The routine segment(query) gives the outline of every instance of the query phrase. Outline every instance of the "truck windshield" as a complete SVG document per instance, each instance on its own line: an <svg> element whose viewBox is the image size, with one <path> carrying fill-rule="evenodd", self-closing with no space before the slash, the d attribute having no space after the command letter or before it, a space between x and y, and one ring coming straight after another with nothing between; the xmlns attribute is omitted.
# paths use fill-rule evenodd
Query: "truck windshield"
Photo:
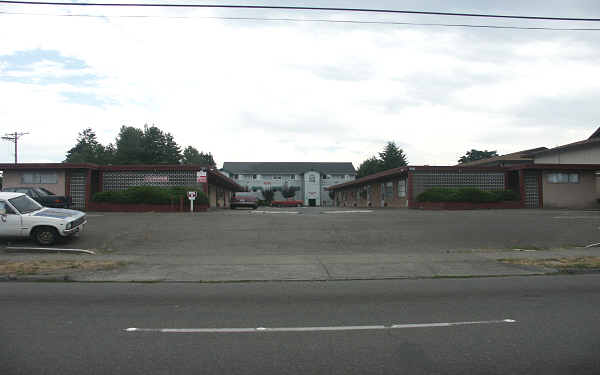
<svg viewBox="0 0 600 375"><path fill-rule="evenodd" d="M20 213L25 214L30 212L37 211L43 207L32 199L25 195L14 198L8 200Z"/></svg>

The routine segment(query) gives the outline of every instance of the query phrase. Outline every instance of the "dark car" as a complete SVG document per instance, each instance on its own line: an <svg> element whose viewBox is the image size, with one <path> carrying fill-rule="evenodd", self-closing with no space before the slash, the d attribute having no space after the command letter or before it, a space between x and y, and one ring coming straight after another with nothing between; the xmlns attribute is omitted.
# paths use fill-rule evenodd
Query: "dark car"
<svg viewBox="0 0 600 375"><path fill-rule="evenodd" d="M231 199L230 205L231 209L238 207L249 207L255 210L258 206L258 199L256 193L246 192L235 192Z"/></svg>
<svg viewBox="0 0 600 375"><path fill-rule="evenodd" d="M12 188L3 188L2 192L3 191L8 192L14 192L23 193L27 195L36 201L43 206L47 207L62 208L69 208L71 202L69 197L61 196L57 195L50 191L44 188L38 187L14 187Z"/></svg>

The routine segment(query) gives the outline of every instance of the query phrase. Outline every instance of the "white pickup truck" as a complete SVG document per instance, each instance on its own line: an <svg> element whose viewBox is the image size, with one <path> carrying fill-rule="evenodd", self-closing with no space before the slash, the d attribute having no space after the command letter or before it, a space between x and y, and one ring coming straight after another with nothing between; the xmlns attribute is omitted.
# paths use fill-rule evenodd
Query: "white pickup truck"
<svg viewBox="0 0 600 375"><path fill-rule="evenodd" d="M0 192L0 236L7 237L30 237L35 240L38 244L48 246L54 243L61 237L67 237L81 233L84 227L87 222L85 213L80 211L56 208L50 208L44 207L23 193Z"/></svg>

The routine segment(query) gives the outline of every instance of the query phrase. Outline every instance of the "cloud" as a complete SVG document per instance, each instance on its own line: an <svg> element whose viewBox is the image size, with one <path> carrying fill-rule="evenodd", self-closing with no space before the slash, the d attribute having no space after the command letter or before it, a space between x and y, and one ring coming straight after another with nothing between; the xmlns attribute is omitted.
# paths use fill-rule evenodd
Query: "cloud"
<svg viewBox="0 0 600 375"><path fill-rule="evenodd" d="M90 18L1 15L0 34L16 36L0 40L0 122L31 133L22 140L22 161L62 160L82 128L93 127L103 143L113 142L121 125L141 126L150 122L173 134L180 144L212 152L219 164L225 161L352 161L357 166L361 161L380 152L387 141L397 141L413 164L452 164L470 148L497 149L500 153L566 142L591 132L597 113L593 99L600 89L597 63L600 52L595 34L461 29L449 28L226 20L201 18L209 16L265 14L255 11L168 10L108 9L86 11L106 15L184 16L197 18ZM562 14L567 9L554 2L554 8L520 3L502 4L495 10L473 1L453 2L403 2L405 8L493 12ZM267 14L309 18L425 20L414 16L364 15L271 12ZM582 15L591 9L581 4L568 7L569 14ZM397 2L373 1L372 7L398 7ZM337 1L334 6L364 6L354 1ZM426 22L449 21L442 17L429 17ZM66 12L51 7L40 12ZM57 128L65 136L55 137Z"/></svg>

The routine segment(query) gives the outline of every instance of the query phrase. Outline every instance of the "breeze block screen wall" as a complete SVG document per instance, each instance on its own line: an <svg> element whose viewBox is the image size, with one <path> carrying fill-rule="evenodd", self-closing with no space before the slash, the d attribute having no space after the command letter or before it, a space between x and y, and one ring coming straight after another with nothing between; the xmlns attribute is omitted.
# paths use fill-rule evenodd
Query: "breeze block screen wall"
<svg viewBox="0 0 600 375"><path fill-rule="evenodd" d="M501 190L505 190L505 172L480 171L451 170L423 170L419 171L414 171L412 176L413 192L414 198L424 191L436 187L445 187L450 188L471 187L478 188L486 191Z"/></svg>

